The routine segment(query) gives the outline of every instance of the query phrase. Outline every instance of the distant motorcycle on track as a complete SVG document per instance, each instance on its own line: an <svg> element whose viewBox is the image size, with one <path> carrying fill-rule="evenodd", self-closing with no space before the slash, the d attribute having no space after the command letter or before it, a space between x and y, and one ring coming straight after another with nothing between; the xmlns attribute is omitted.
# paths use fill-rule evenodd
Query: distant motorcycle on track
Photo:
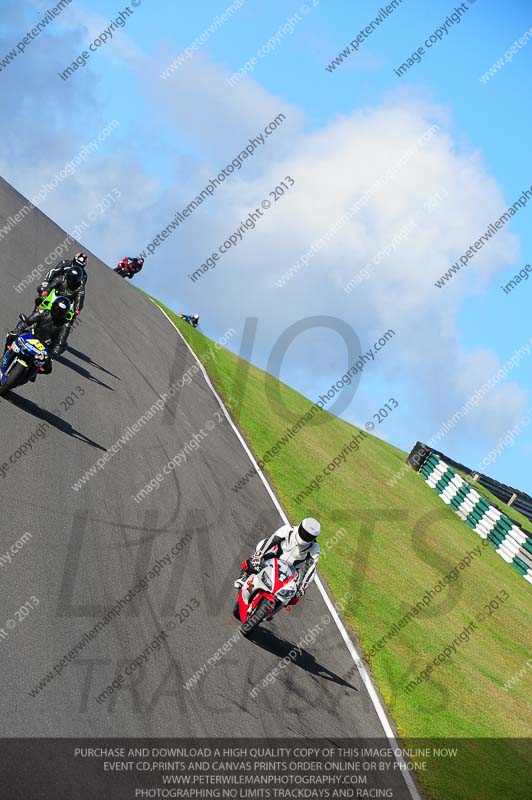
<svg viewBox="0 0 532 800"><path fill-rule="evenodd" d="M145 258L141 257L133 258L127 257L121 260L113 270L122 277L131 279L142 270Z"/></svg>
<svg viewBox="0 0 532 800"><path fill-rule="evenodd" d="M179 317L189 324L194 328L197 328L199 324L199 318L200 320L199 314L195 313L193 314L189 314L179 313Z"/></svg>

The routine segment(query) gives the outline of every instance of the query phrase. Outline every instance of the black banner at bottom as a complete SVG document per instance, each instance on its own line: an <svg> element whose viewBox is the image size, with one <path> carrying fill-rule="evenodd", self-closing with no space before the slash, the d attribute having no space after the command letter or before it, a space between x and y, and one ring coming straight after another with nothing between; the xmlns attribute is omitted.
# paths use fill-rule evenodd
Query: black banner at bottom
<svg viewBox="0 0 532 800"><path fill-rule="evenodd" d="M387 739L167 739L130 739L116 738L94 739L32 739L2 739L0 743L0 797L12 800L125 800L169 798L211 798L285 800L311 800L320 798L390 798L394 800L409 800L425 795L450 800L529 799L532 770L532 739L415 739L394 748Z"/></svg>

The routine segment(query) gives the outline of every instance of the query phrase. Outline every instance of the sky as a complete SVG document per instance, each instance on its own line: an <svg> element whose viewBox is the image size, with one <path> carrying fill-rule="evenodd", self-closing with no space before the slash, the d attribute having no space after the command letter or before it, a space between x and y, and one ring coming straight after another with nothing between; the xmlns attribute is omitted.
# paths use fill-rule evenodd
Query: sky
<svg viewBox="0 0 532 800"><path fill-rule="evenodd" d="M529 323L532 197L439 288L436 283L532 184L530 77L532 73L532 16L526 2L469 1L459 4L410 0L388 4L289 0L207 0L194 4L131 0L130 4L70 1L34 38L23 38L54 4L33 0L4 0L0 48L0 73L4 118L0 164L2 176L27 198L41 192L40 209L69 232L92 216L82 243L112 267L124 256L148 252L144 269L134 282L177 311L201 313L201 330L216 340L231 326L238 332L228 345L314 400L345 374L360 352L370 354L355 386L343 390L341 416L359 426L374 422L374 434L406 450L422 439L453 458L524 491L532 492L532 331ZM175 217L229 164L233 168L189 217ZM91 153L50 191L40 191L92 141ZM213 265L193 281L189 276L210 258ZM524 277L507 293L502 288L521 270ZM156 246L153 241L173 220L175 227ZM391 329L388 343L376 353L374 344ZM381 20L367 36L358 36L377 16ZM253 341L243 333L257 322ZM280 342L287 342L286 355L279 357ZM77 69L64 73L78 59Z"/></svg>

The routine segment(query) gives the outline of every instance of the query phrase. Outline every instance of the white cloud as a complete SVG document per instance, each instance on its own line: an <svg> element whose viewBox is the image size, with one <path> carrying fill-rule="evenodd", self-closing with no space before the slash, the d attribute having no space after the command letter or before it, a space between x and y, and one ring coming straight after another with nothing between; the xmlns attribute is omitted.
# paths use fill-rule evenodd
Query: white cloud
<svg viewBox="0 0 532 800"><path fill-rule="evenodd" d="M385 105L334 118L320 131L295 136L282 153L272 153L260 174L227 184L217 198L224 217L201 216L202 234L200 242L187 238L192 226L180 238L188 258L185 273L194 270L288 174L297 182L287 195L272 206L253 231L248 231L237 248L222 257L215 271L207 272L194 287L184 278L183 292L220 328L251 315L260 317L256 355L265 365L265 356L280 332L297 319L313 314L332 314L351 321L361 339L368 347L389 327L398 332L392 349L379 358L378 373L388 380L400 381L430 427L453 413L491 372L496 355L462 351L459 343L458 312L467 298L518 257L518 240L505 228L442 290L433 284L508 205L477 153L459 151L444 112L425 98L389 98ZM344 350L335 335L319 332L291 348L283 374L300 375L299 387L315 386L314 394L343 368ZM273 283L359 198L390 170L396 174L282 290ZM525 393L514 384L494 390L464 425L496 434L501 427L501 407L518 416L523 407ZM348 296L341 288L391 240L395 233L414 221L412 233ZM401 169L394 169L402 155L410 150L435 121L440 129ZM432 213L423 205L442 189L445 195ZM318 387L315 373L322 375Z"/></svg>
<svg viewBox="0 0 532 800"><path fill-rule="evenodd" d="M143 76L146 92L158 105L158 114L162 114L175 131L186 138L195 150L199 148L207 159L227 159L237 153L240 145L244 145L249 137L254 137L273 119L281 112L288 116L281 132L275 133L275 138L284 142L300 130L305 117L304 112L281 97L272 95L257 82L251 79L243 80L231 88L225 80L231 75L220 66L210 61L199 51L163 81L159 75L168 65L166 58L157 60Z"/></svg>
<svg viewBox="0 0 532 800"><path fill-rule="evenodd" d="M92 59L107 59L117 66L134 68L142 70L148 67L149 57L134 42L127 32L128 25L138 21L141 14L150 13L140 5L136 8L130 6L120 7L108 16L101 15L93 11L87 6L80 3L72 3L65 15L60 20L61 27L72 34L79 46L75 51L73 61L80 52L86 50L89 54L88 64L93 63ZM93 52L89 50L89 45L103 34L104 37ZM64 67L71 65L67 56ZM77 70L74 76L79 77L81 70ZM82 72L87 67L81 67ZM129 13L123 9L129 9Z"/></svg>

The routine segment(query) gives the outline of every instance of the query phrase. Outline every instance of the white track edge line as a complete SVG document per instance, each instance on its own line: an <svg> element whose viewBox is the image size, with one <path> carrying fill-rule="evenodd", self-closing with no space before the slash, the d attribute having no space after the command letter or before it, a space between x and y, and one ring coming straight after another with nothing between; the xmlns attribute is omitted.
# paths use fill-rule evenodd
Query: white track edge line
<svg viewBox="0 0 532 800"><path fill-rule="evenodd" d="M332 616L365 686L385 733L393 748L396 761L401 765L401 773L410 794L413 800L423 800L410 774L407 770L407 762L402 756L395 754L395 749L401 747L394 734L386 713L368 672L355 646L337 612L321 581L317 574L315 581L324 601ZM175 329L198 364L205 380L218 402L224 414L262 481L284 523L289 525L289 521L279 501L261 469L259 468L254 455L232 419L223 401L214 387L204 366L181 332L163 308L154 300L150 298L153 303L164 315Z"/></svg>

